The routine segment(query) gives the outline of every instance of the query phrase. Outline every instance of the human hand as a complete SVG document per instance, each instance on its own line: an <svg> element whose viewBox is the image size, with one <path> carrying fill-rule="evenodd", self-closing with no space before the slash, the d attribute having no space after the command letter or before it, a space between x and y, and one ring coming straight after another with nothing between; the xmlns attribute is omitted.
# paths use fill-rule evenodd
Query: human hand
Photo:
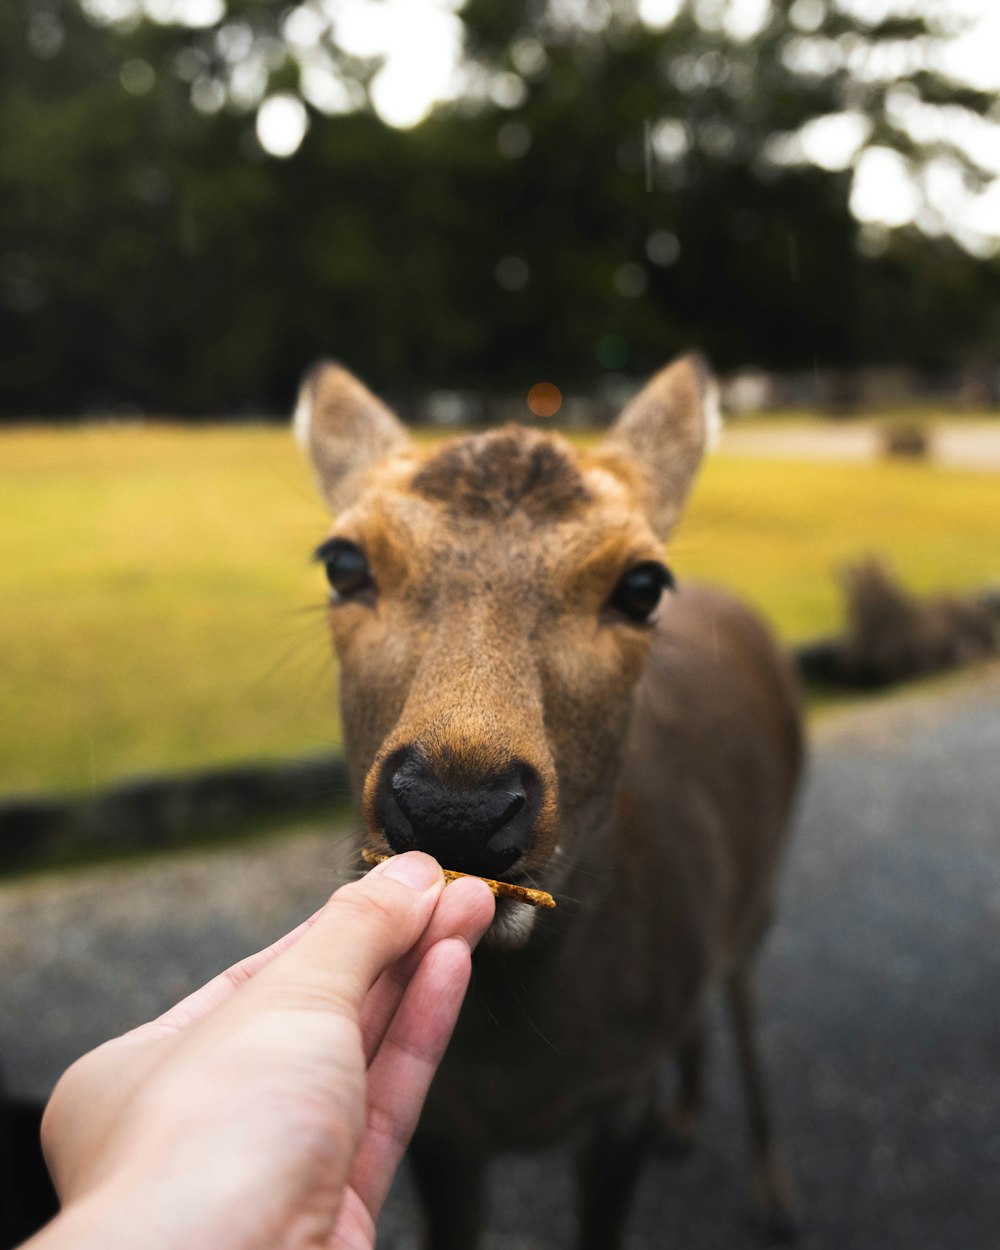
<svg viewBox="0 0 1000 1250"><path fill-rule="evenodd" d="M43 1122L43 1146L64 1210L31 1244L32 1250L124 1246L224 1250L366 1250L374 1245L375 1222L459 1013L470 973L470 951L493 918L493 898L484 883L469 877L445 887L440 867L426 855L411 853L393 858L336 892L321 911L278 943L227 970L158 1019L99 1047L72 1066L57 1085Z"/></svg>

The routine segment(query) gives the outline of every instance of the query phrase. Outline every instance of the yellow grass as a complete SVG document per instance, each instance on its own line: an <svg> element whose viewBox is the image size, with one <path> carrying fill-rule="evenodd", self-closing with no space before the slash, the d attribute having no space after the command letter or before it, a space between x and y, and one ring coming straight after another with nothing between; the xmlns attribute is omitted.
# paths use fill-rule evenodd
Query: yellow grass
<svg viewBox="0 0 1000 1250"><path fill-rule="evenodd" d="M18 432L0 435L0 650L6 658L0 743L0 776L6 790L52 786L88 788L136 771L317 751L336 738L332 671L323 621L321 578L307 557L325 533L326 519L287 432L267 428L185 430L168 427L97 427L80 431Z"/></svg>
<svg viewBox="0 0 1000 1250"><path fill-rule="evenodd" d="M312 752L336 742L335 685L322 616L323 576L307 559L328 524L305 467L285 430L261 427L185 429L152 425L53 430L21 429L0 433L0 786L4 790L89 789L134 772ZM977 586L1000 575L1000 483L996 476L941 472L922 464L807 465L718 457L708 463L669 557L679 577L713 577L750 595L791 639L828 631L839 624L840 602L830 568L868 551L887 552L907 581L918 589Z"/></svg>
<svg viewBox="0 0 1000 1250"><path fill-rule="evenodd" d="M672 546L675 569L724 583L744 594L765 611L788 640L800 640L841 627L844 603L834 576L836 569L869 553L884 556L909 588L921 592L976 589L1000 579L1000 477L994 474L939 470L928 464L886 461L870 464L799 463L719 456L708 461Z"/></svg>

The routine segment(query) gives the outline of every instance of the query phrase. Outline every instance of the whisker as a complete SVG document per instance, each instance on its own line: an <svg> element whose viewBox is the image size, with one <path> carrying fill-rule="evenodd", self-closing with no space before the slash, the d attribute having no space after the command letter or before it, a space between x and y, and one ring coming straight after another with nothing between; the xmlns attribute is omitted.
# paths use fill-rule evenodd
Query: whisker
<svg viewBox="0 0 1000 1250"><path fill-rule="evenodd" d="M564 1053L540 1028L530 1014L514 986L515 977L511 969L510 962L506 958L502 962L502 966L507 974L508 987L516 1005L531 1028L540 1039L556 1053L560 1055ZM523 982L519 982L523 991L524 987Z"/></svg>
<svg viewBox="0 0 1000 1250"><path fill-rule="evenodd" d="M304 615L308 615L327 612L330 605L326 600L319 603L303 605L278 610L276 615L282 618L294 617Z"/></svg>

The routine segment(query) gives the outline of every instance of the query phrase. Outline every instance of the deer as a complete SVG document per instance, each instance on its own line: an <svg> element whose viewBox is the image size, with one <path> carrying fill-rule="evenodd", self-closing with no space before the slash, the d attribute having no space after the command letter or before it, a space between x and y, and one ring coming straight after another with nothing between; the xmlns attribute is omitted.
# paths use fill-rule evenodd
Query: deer
<svg viewBox="0 0 1000 1250"><path fill-rule="evenodd" d="M674 581L663 554L700 466L717 412L717 385L702 357L691 353L666 366L628 403L600 444L580 450L554 431L515 424L419 446L390 409L339 363L320 362L303 379L293 424L336 521L316 554L329 581L329 626L339 667L342 731L351 785L364 821L358 842L386 854L422 849L449 869L545 889L558 903L544 914L516 899L498 898L495 919L475 955L473 983L409 1151L432 1250L473 1250L480 1242L485 1173L492 1154L568 1143L577 1158L580 1250L617 1250L644 1159L659 1138L686 1147L695 1137L706 1089L706 1010L716 987L728 1002L747 1106L752 1169L758 1201L773 1233L792 1232L792 1186L774 1133L756 1037L753 966L771 917L804 754L800 698L789 658L754 611L720 588ZM677 1077L668 1098L663 1074L673 1066Z"/></svg>

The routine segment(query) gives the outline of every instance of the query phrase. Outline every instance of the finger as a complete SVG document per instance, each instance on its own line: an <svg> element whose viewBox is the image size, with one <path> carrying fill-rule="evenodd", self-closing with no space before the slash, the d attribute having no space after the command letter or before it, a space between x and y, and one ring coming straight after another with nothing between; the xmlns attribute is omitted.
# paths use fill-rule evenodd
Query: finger
<svg viewBox="0 0 1000 1250"><path fill-rule="evenodd" d="M374 1219L378 1216L394 1174L415 1130L429 1087L452 1034L471 974L471 951L463 939L450 938L438 943L426 954L409 985L369 1071L366 1128L350 1181Z"/></svg>
<svg viewBox="0 0 1000 1250"><path fill-rule="evenodd" d="M316 921L321 914L321 908L270 946L243 959L226 969L157 1018L131 1031L127 1036L174 1033L203 1016L228 998L236 989L250 981L255 975L296 942Z"/></svg>
<svg viewBox="0 0 1000 1250"><path fill-rule="evenodd" d="M474 877L460 878L446 887L437 905L430 923L419 941L410 953L382 974L366 998L361 1019L366 1061L370 1062L377 1051L410 980L426 953L439 942L450 937L461 937L473 950L493 919L496 900L485 884Z"/></svg>
<svg viewBox="0 0 1000 1250"><path fill-rule="evenodd" d="M443 871L434 859L420 852L410 852L385 860L364 877L337 890L306 933L254 977L248 990L253 996L267 994L271 1005L295 1008L320 1006L359 1019L366 995L381 974L410 951L427 928L444 887Z"/></svg>

